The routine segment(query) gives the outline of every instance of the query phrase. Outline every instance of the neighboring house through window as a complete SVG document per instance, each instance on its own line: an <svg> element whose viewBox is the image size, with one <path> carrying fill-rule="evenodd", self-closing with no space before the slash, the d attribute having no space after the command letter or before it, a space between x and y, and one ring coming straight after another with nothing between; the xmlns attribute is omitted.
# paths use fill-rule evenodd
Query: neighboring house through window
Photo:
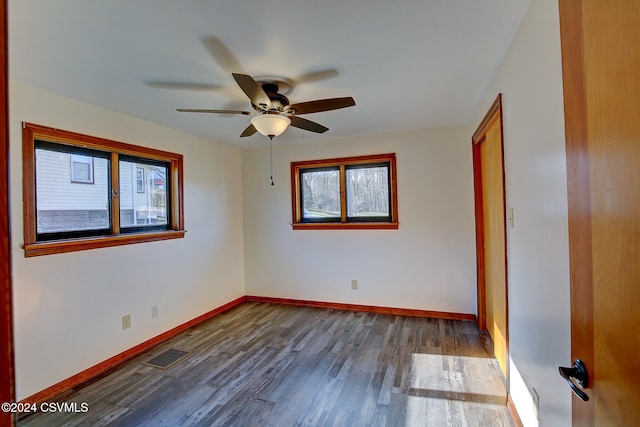
<svg viewBox="0 0 640 427"><path fill-rule="evenodd" d="M182 155L157 150L25 123L23 134L23 180L25 256L31 256L183 237Z"/></svg>

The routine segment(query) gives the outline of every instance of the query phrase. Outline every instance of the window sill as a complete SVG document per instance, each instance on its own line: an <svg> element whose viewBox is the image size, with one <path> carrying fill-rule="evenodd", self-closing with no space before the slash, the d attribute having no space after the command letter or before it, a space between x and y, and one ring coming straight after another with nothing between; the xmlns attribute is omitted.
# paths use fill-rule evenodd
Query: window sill
<svg viewBox="0 0 640 427"><path fill-rule="evenodd" d="M120 235L114 236L106 236L78 239L53 241L27 244L21 245L25 253L25 258L46 255L86 250L148 242L183 238L187 230L171 230L169 231Z"/></svg>
<svg viewBox="0 0 640 427"><path fill-rule="evenodd" d="M293 230L336 230L340 229L344 230L369 229L367 230L376 229L397 230L399 226L399 222L388 222L380 223L372 222L350 223L338 223L335 222L331 223L293 223L292 226Z"/></svg>

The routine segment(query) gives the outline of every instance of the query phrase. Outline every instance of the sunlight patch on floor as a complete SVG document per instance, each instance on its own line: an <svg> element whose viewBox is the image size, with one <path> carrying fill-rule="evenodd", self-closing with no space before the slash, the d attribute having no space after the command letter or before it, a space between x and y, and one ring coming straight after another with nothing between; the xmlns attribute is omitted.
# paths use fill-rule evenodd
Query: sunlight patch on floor
<svg viewBox="0 0 640 427"><path fill-rule="evenodd" d="M496 360L492 358L434 354L413 353L407 381L408 390L407 404L405 416L405 425L441 425L446 419L446 425L464 426L477 424L480 419L489 418L497 408L503 408L506 402L506 392ZM463 414L474 414L478 417L470 420Z"/></svg>

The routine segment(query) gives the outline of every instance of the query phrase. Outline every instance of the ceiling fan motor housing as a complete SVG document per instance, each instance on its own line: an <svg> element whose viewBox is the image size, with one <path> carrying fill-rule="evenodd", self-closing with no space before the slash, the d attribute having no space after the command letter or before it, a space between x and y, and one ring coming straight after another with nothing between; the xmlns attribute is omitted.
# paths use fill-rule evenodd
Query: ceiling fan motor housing
<svg viewBox="0 0 640 427"><path fill-rule="evenodd" d="M285 95L278 93L278 87L277 83L269 82L262 83L262 88L271 101L271 106L268 111L286 112L286 108L290 103L289 99ZM255 105L256 104L252 103L252 107L257 111L261 112L265 111L264 107Z"/></svg>

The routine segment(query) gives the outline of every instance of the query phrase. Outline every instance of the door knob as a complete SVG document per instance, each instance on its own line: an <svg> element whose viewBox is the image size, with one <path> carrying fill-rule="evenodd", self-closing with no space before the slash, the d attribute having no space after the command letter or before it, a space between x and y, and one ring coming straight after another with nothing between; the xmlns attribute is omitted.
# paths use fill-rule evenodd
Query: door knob
<svg viewBox="0 0 640 427"><path fill-rule="evenodd" d="M580 389L588 387L588 374L585 366L581 359L576 359L574 362L573 367L569 368L565 367L559 367L559 373L568 383L574 394L583 401L589 401L589 396Z"/></svg>

